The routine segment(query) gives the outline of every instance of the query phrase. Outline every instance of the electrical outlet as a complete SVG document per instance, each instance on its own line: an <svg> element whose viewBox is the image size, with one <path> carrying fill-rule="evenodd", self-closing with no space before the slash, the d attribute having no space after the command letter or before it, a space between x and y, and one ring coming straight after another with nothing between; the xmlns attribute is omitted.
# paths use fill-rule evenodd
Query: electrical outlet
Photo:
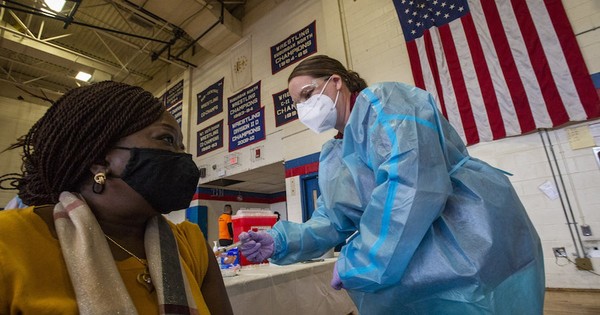
<svg viewBox="0 0 600 315"><path fill-rule="evenodd" d="M582 233L585 236L590 236L592 235L591 228L589 225L585 224L580 226Z"/></svg>
<svg viewBox="0 0 600 315"><path fill-rule="evenodd" d="M564 247L554 247L553 250L554 255L558 258L559 257L567 257L567 255L566 251Z"/></svg>

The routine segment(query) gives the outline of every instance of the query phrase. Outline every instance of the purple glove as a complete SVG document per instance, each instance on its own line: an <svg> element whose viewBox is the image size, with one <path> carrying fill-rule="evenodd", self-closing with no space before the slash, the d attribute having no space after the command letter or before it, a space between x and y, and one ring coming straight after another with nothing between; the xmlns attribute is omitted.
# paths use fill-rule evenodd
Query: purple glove
<svg viewBox="0 0 600 315"><path fill-rule="evenodd" d="M343 285L339 276L339 274L337 268L337 263L335 263L334 266L333 274L332 279L330 283L331 287L336 290L339 290L343 288Z"/></svg>
<svg viewBox="0 0 600 315"><path fill-rule="evenodd" d="M248 260L254 263L259 263L272 256L274 249L274 241L273 237L269 234L265 232L258 232L250 231L248 232L243 232L239 235L239 239L242 243L239 248L243 256Z"/></svg>

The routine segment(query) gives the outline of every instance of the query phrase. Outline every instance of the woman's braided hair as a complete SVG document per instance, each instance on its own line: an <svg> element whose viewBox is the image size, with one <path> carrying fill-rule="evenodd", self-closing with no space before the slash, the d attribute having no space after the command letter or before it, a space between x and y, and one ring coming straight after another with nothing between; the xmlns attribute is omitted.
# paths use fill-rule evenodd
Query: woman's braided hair
<svg viewBox="0 0 600 315"><path fill-rule="evenodd" d="M105 81L71 90L58 99L47 111L43 117L35 123L26 135L22 137L8 149L22 148L23 152L22 176L17 180L20 197L26 205L38 205L58 202L58 195L64 191L78 191L81 183L92 175L89 169L93 163L102 163L107 152L119 139L142 129L159 119L165 110L160 100L142 88L112 81Z"/></svg>
<svg viewBox="0 0 600 315"><path fill-rule="evenodd" d="M299 63L289 76L288 83L295 77L305 75L311 76L312 78L327 77L336 74L340 76L351 92L359 92L368 86L367 85L366 81L360 77L358 73L351 70L347 70L339 61L325 55L317 55L308 58Z"/></svg>

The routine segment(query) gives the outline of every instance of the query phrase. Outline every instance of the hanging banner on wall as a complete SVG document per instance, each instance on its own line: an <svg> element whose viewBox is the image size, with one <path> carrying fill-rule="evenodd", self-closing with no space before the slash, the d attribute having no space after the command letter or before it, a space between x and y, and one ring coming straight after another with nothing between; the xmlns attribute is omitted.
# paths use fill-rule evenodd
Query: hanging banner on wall
<svg viewBox="0 0 600 315"><path fill-rule="evenodd" d="M197 125L220 113L223 111L223 89L224 77L204 90L197 94L197 105L198 103Z"/></svg>
<svg viewBox="0 0 600 315"><path fill-rule="evenodd" d="M166 109L173 115L179 125L180 129L182 125L182 112L183 106L182 102Z"/></svg>
<svg viewBox="0 0 600 315"><path fill-rule="evenodd" d="M260 89L261 81L257 82L249 87L244 89L238 93L228 98L228 124L230 125L237 120L247 115L256 111L261 107L260 100Z"/></svg>
<svg viewBox="0 0 600 315"><path fill-rule="evenodd" d="M296 108L294 108L292 99L287 88L283 91L276 93L272 95L273 99L275 116L276 128L287 123L295 120L298 118Z"/></svg>
<svg viewBox="0 0 600 315"><path fill-rule="evenodd" d="M294 63L317 51L316 32L316 21L314 21L304 28L288 37L270 48L271 54L271 58L272 74L274 74Z"/></svg>
<svg viewBox="0 0 600 315"><path fill-rule="evenodd" d="M163 104L166 108L174 117L178 123L181 128L182 122L183 96L183 86L185 81L181 80L166 91L161 98L163 102Z"/></svg>
<svg viewBox="0 0 600 315"><path fill-rule="evenodd" d="M181 80L166 91L164 102L165 102L165 108L169 108L180 103L182 103L183 97L183 88L184 82L185 81Z"/></svg>
<svg viewBox="0 0 600 315"><path fill-rule="evenodd" d="M251 83L252 79L251 63L252 57L251 37L248 37L240 42L240 43L231 49L230 63L232 76L232 91L236 91L247 84Z"/></svg>
<svg viewBox="0 0 600 315"><path fill-rule="evenodd" d="M264 116L264 108L260 108L259 110L240 119L229 125L229 152L231 152L246 146L265 139Z"/></svg>
<svg viewBox="0 0 600 315"><path fill-rule="evenodd" d="M223 147L223 120L220 121L201 130L197 132L197 157L207 153L219 148Z"/></svg>

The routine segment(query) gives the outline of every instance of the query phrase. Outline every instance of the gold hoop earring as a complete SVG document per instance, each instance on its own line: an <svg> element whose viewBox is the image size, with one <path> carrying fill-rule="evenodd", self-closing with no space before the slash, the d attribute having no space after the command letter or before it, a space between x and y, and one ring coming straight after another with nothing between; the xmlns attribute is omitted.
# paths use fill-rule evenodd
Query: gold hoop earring
<svg viewBox="0 0 600 315"><path fill-rule="evenodd" d="M101 194L102 193L104 189L104 185L106 180L106 175L104 172L100 172L96 174L95 174L93 180L94 178L94 182L92 187L92 191L97 194Z"/></svg>

